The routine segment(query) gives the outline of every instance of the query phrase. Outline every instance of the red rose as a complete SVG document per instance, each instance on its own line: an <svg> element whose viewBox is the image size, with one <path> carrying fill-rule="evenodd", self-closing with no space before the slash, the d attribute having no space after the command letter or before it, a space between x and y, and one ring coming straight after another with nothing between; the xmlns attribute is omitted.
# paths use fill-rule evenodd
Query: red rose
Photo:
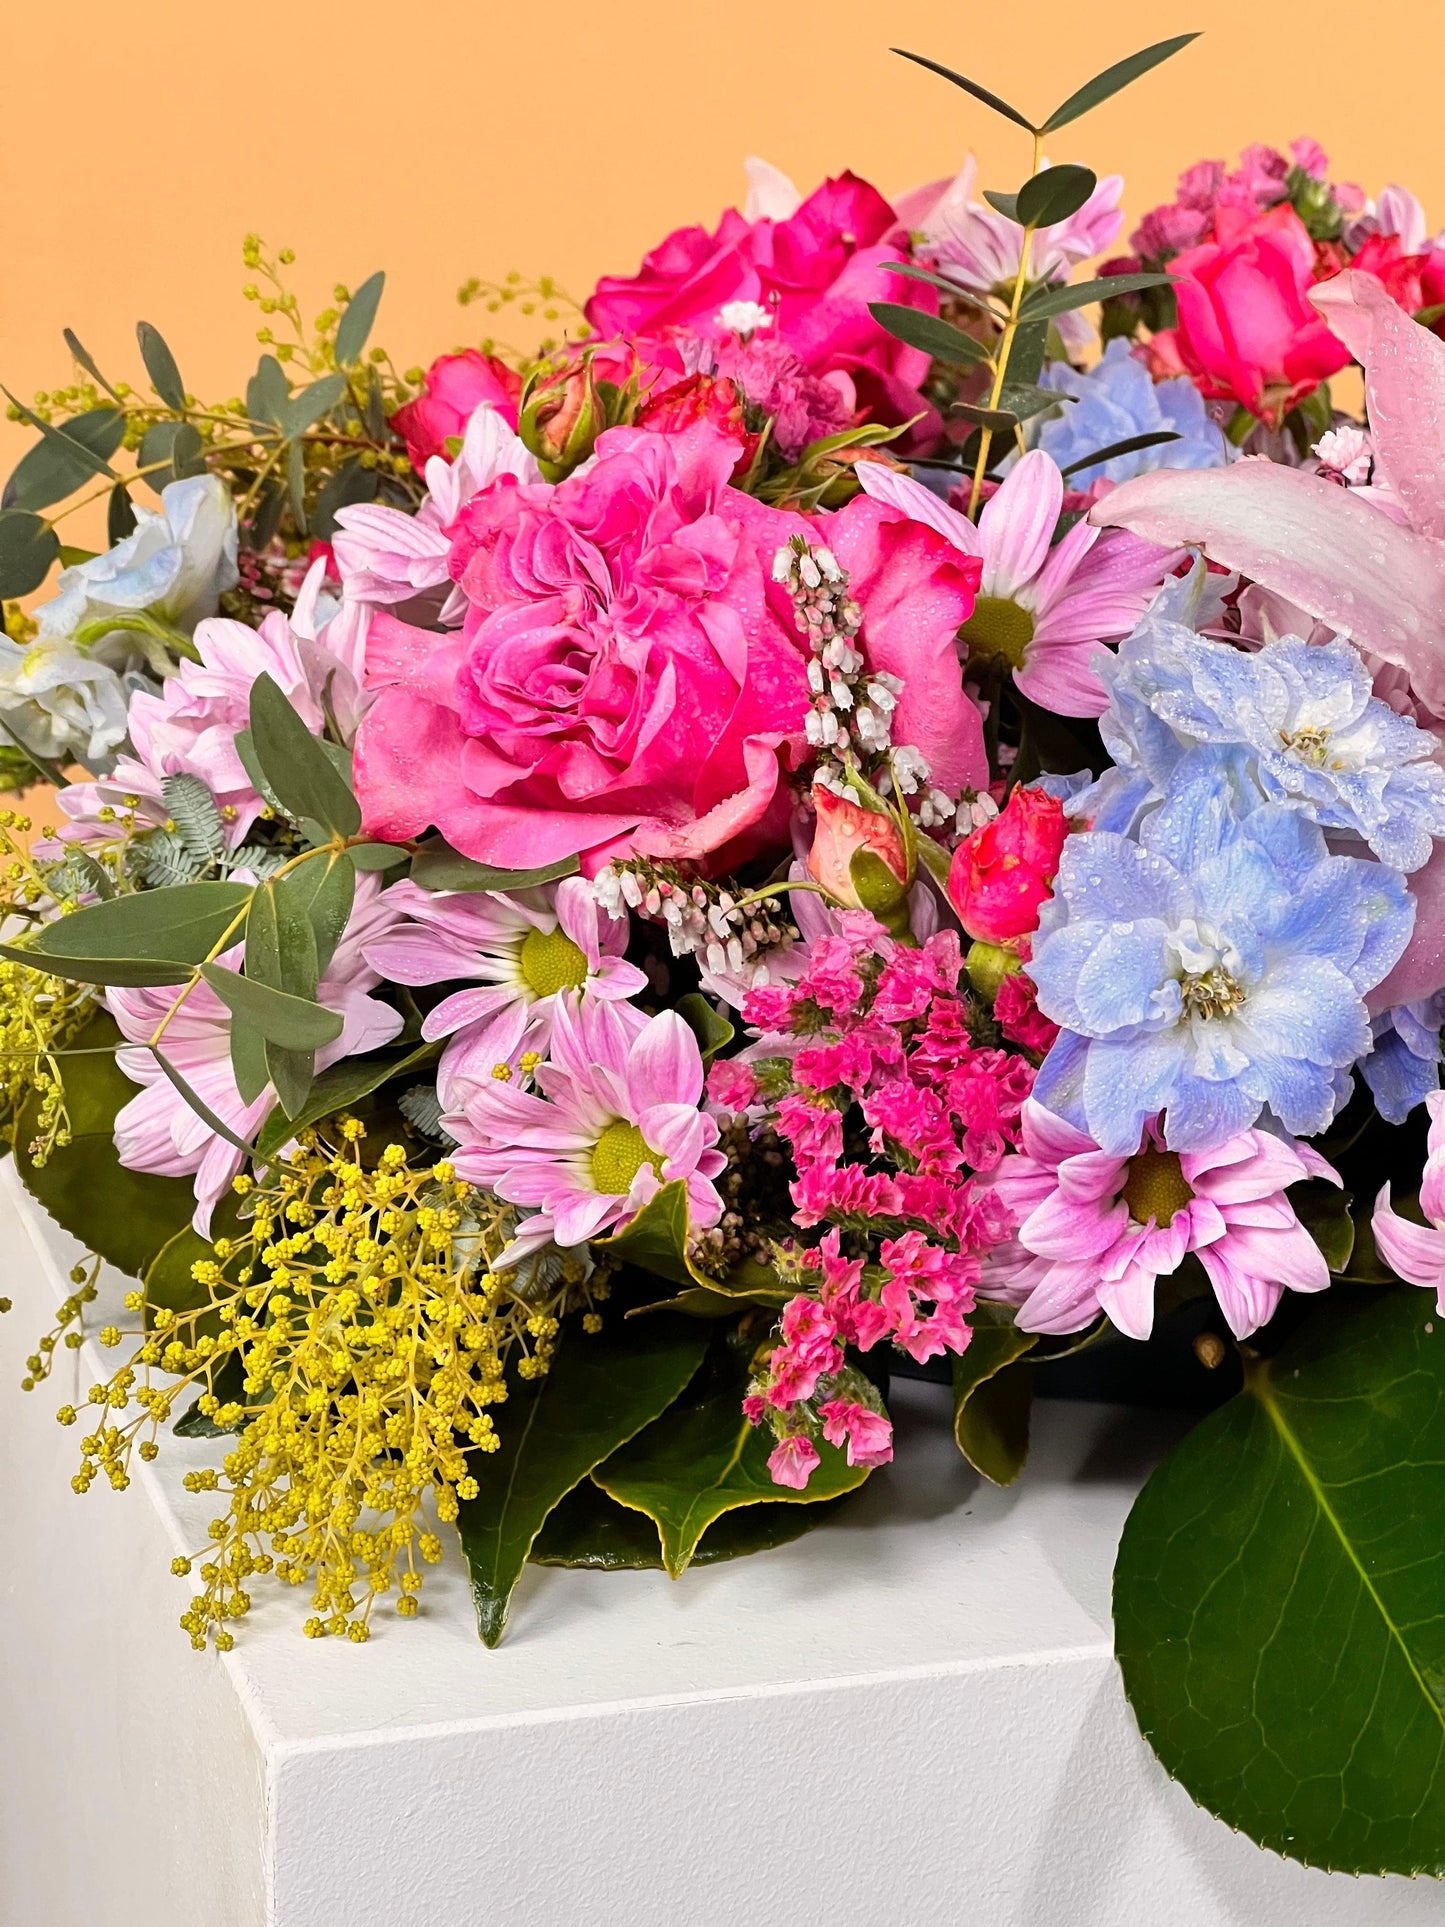
<svg viewBox="0 0 1445 1927"><path fill-rule="evenodd" d="M1015 788L1002 813L972 833L954 854L948 881L948 897L970 938L990 944L1006 944L1037 930L1039 906L1050 897L1068 827L1059 799L1038 788Z"/></svg>

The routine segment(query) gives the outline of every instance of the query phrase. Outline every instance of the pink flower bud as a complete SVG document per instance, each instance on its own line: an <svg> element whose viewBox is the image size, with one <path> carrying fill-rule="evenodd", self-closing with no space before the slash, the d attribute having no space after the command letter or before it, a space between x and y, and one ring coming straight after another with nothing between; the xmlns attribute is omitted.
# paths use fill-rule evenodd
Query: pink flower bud
<svg viewBox="0 0 1445 1927"><path fill-rule="evenodd" d="M1004 810L994 819L973 832L955 852L948 880L948 896L970 938L989 944L1006 944L1037 929L1039 908L1050 896L1068 826L1059 800L1038 788L1022 787L1014 789Z"/></svg>
<svg viewBox="0 0 1445 1927"><path fill-rule="evenodd" d="M447 454L448 441L461 438L475 409L484 401L492 404L512 428L516 426L518 401L522 386L520 377L500 359L470 349L460 354L440 357L427 371L422 393L391 416L391 426L404 437L413 465L420 473L429 457Z"/></svg>
<svg viewBox="0 0 1445 1927"><path fill-rule="evenodd" d="M814 787L813 798L817 811L814 839L808 860L809 874L840 903L851 909L866 910L889 926L905 911L906 898L912 879L900 829L892 818L843 797L819 784Z"/></svg>

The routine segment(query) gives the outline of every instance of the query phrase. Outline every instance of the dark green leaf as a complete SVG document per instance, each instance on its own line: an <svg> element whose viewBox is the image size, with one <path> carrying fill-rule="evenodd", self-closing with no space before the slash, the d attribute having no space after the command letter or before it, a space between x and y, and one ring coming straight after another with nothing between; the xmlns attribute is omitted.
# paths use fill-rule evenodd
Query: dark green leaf
<svg viewBox="0 0 1445 1927"><path fill-rule="evenodd" d="M1104 101L1196 39L1198 33L1185 33L1157 43L1113 65L1096 76L1073 94L1048 117L1039 132L1051 133L1068 124Z"/></svg>
<svg viewBox="0 0 1445 1927"><path fill-rule="evenodd" d="M63 331L63 338L75 361L103 388L108 392L117 404L123 406L122 398L101 373L96 363L72 330L66 327Z"/></svg>
<svg viewBox="0 0 1445 1927"><path fill-rule="evenodd" d="M143 361L155 391L168 406L182 413L186 406L185 390L175 358L159 331L146 321L137 323L137 336Z"/></svg>
<svg viewBox="0 0 1445 1927"><path fill-rule="evenodd" d="M287 452L287 495L293 519L299 532L304 535L308 533L305 505L305 472L304 443L298 440L290 443Z"/></svg>
<svg viewBox="0 0 1445 1927"><path fill-rule="evenodd" d="M894 47L891 51L927 69L961 88L979 101L1031 133L1036 131L1031 123L1016 109L986 88L962 75L928 58Z"/></svg>
<svg viewBox="0 0 1445 1927"><path fill-rule="evenodd" d="M343 837L357 834L361 821L361 810L351 789L272 678L263 673L252 687L250 707L250 748L272 792L288 813L300 819L311 818Z"/></svg>
<svg viewBox="0 0 1445 1927"><path fill-rule="evenodd" d="M423 1044L401 1056L348 1058L317 1075L304 1104L295 1115L273 1115L258 1133L255 1152L260 1160L274 1155L287 1140L312 1124L346 1110L394 1077L436 1060L438 1045Z"/></svg>
<svg viewBox="0 0 1445 1927"><path fill-rule="evenodd" d="M1072 397L1053 389L1020 383L1007 382L1002 392L1001 403L1005 410L1021 420L1026 420L1053 407L1067 407L1072 405Z"/></svg>
<svg viewBox="0 0 1445 1927"><path fill-rule="evenodd" d="M313 1050L339 1037L344 1023L341 1015L313 1002L249 979L218 964L205 964L200 974L233 1013L252 1026L270 1043L279 1044L283 1049L300 1051Z"/></svg>
<svg viewBox="0 0 1445 1927"><path fill-rule="evenodd" d="M713 1003L700 992L689 992L679 999L675 1007L678 1013L695 1033L705 1065L710 1064L720 1051L725 1050L736 1034L733 1024L715 1008Z"/></svg>
<svg viewBox="0 0 1445 1927"><path fill-rule="evenodd" d="M339 366L346 367L360 360L372 330L385 283L384 271L376 271L360 286L352 297L341 317L335 339L335 358Z"/></svg>
<svg viewBox="0 0 1445 1927"><path fill-rule="evenodd" d="M202 456L203 443L199 432L191 422L177 423L177 430L171 445L171 479L181 479L205 473L205 466Z"/></svg>
<svg viewBox="0 0 1445 1927"><path fill-rule="evenodd" d="M884 271L931 285L947 295L981 309L990 308L990 300L976 290L964 287L944 275L911 262L883 262L878 265Z"/></svg>
<svg viewBox="0 0 1445 1927"><path fill-rule="evenodd" d="M291 876L263 882L256 891L248 920L245 957L246 975L252 981L308 1001L314 999L319 978L316 939L305 901L290 887ZM276 1040L295 1046L295 1039Z"/></svg>
<svg viewBox="0 0 1445 1927"><path fill-rule="evenodd" d="M1110 297L1173 284L1177 278L1166 274L1140 272L1105 276L1081 283L1059 286L1041 284L1025 297L1021 311L1022 318L1034 320L1055 316Z"/></svg>
<svg viewBox="0 0 1445 1927"><path fill-rule="evenodd" d="M267 1065L265 1040L246 1023L233 1018L230 1027L230 1059L233 1073L242 1102L249 1106L259 1097L269 1081L270 1073Z"/></svg>
<svg viewBox="0 0 1445 1927"><path fill-rule="evenodd" d="M1086 203L1097 185L1097 176L1088 168L1071 164L1047 167L1028 180L1018 193L1016 219L1028 227L1049 227L1067 219Z"/></svg>
<svg viewBox="0 0 1445 1927"><path fill-rule="evenodd" d="M277 882L277 892L294 898L310 923L314 939L317 980L324 976L351 915L355 896L356 872L350 851L314 858Z"/></svg>
<svg viewBox="0 0 1445 1927"><path fill-rule="evenodd" d="M990 360L987 349L972 337L939 317L909 306L887 302L869 303L869 312L885 331L908 344L943 361L955 363L980 364Z"/></svg>
<svg viewBox="0 0 1445 1927"><path fill-rule="evenodd" d="M1145 433L1111 444L1069 464L1060 471L1064 479L1122 456L1174 441L1180 438L1177 432L1164 430Z"/></svg>
<svg viewBox="0 0 1445 1927"><path fill-rule="evenodd" d="M357 871L384 871L409 861L411 854L406 848L386 843L371 842L348 846L347 855Z"/></svg>
<svg viewBox="0 0 1445 1927"><path fill-rule="evenodd" d="M282 413L281 426L288 438L299 437L332 410L347 392L347 377L338 373L325 376L312 383L290 399Z"/></svg>
<svg viewBox="0 0 1445 1927"><path fill-rule="evenodd" d="M112 1019L101 1011L74 1037L75 1053L65 1058L65 1086L72 1141L54 1150L42 1168L32 1164L27 1147L34 1135L39 1096L29 1097L20 1115L15 1155L17 1170L30 1192L59 1224L84 1245L130 1276L140 1278L166 1242L188 1225L196 1204L192 1181L132 1171L118 1164L113 1141L114 1116L137 1094L138 1086L120 1070L109 1048L124 1042Z"/></svg>
<svg viewBox="0 0 1445 1927"><path fill-rule="evenodd" d="M159 493L183 470L193 464L201 446L199 434L191 423L172 420L153 423L147 430L137 453L137 465L147 486Z"/></svg>
<svg viewBox="0 0 1445 1927"><path fill-rule="evenodd" d="M1042 374L1047 354L1048 323L1044 321L1022 321L1016 329L1006 371L1005 396L1013 389L1037 386ZM1003 405L1011 408L1012 404L1005 399Z"/></svg>
<svg viewBox="0 0 1445 1927"><path fill-rule="evenodd" d="M281 365L273 355L263 354L259 361L256 373L248 383L246 401L247 414L255 424L279 426L289 402L289 383Z"/></svg>
<svg viewBox="0 0 1445 1927"><path fill-rule="evenodd" d="M1126 1523L1113 1582L1116 1644L1127 1692L1146 1738L1195 1800L1263 1846L1310 1865L1351 1873L1445 1874L1445 1558L1439 1525L1445 1513L1445 1322L1424 1293L1362 1291L1354 1305L1322 1307L1274 1359L1251 1365L1244 1391L1201 1423L1154 1473Z"/></svg>
<svg viewBox="0 0 1445 1927"><path fill-rule="evenodd" d="M1018 195L1014 193L1007 193L983 189L984 200L997 211L1010 220L1021 224L1018 208Z"/></svg>
<svg viewBox="0 0 1445 1927"><path fill-rule="evenodd" d="M26 596L41 585L60 552L60 543L55 531L37 515L17 509L0 509L0 598Z"/></svg>
<svg viewBox="0 0 1445 1927"><path fill-rule="evenodd" d="M274 538L279 528L286 502L287 490L284 483L273 478L263 488L251 519L242 529L244 545L255 551L265 550Z"/></svg>
<svg viewBox="0 0 1445 1927"><path fill-rule="evenodd" d="M529 1563L596 1570L663 1570L658 1528L646 1514L621 1506L607 1497L591 1480L584 1480L559 1502L545 1522L531 1550ZM834 1518L850 1501L847 1494L812 1506L762 1502L728 1512L715 1522L696 1549L692 1563L700 1567L787 1544Z"/></svg>
<svg viewBox="0 0 1445 1927"><path fill-rule="evenodd" d="M843 1449L820 1443L820 1461L803 1490L781 1488L772 1481L767 1461L774 1442L768 1427L754 1427L741 1415L740 1404L747 1381L746 1361L739 1356L736 1371L707 1396L694 1403L680 1401L594 1471L594 1480L610 1497L651 1517L657 1525L665 1569L675 1578L687 1568L704 1533L723 1513L760 1503L820 1503L860 1486L868 1475L865 1467L848 1467Z"/></svg>
<svg viewBox="0 0 1445 1927"><path fill-rule="evenodd" d="M500 1449L470 1457L480 1488L477 1498L461 1502L457 1526L469 1571L481 1635L486 1644L495 1647L504 1629L511 1594L542 1524L557 1503L606 1457L668 1407L692 1378L707 1348L704 1329L685 1320L661 1317L622 1328L619 1322L594 1335L568 1330L545 1377L529 1385L520 1381L496 1413Z"/></svg>
<svg viewBox="0 0 1445 1927"><path fill-rule="evenodd" d="M657 1276L687 1287L694 1285L708 1285L713 1282L694 1273L688 1263L686 1253L690 1224L686 1181L678 1179L662 1185L624 1229L610 1237L594 1240L597 1248Z"/></svg>
<svg viewBox="0 0 1445 1927"><path fill-rule="evenodd" d="M557 880L576 873L579 867L578 857L570 856L531 870L509 870L477 862L459 853L438 837L427 841L412 855L410 877L422 888L435 891L515 890Z"/></svg>
<svg viewBox="0 0 1445 1927"><path fill-rule="evenodd" d="M245 1388L245 1369L235 1352L229 1354L215 1371L211 1383L215 1396L224 1404L232 1402L244 1406L251 1402ZM230 1436L246 1422L243 1418L231 1427L221 1427L201 1411L198 1399L171 1427L175 1436L185 1438L218 1438Z"/></svg>
<svg viewBox="0 0 1445 1927"><path fill-rule="evenodd" d="M128 490L124 484L117 483L110 493L107 510L107 540L110 546L114 547L133 533L137 525L137 518Z"/></svg>
<svg viewBox="0 0 1445 1927"><path fill-rule="evenodd" d="M951 412L963 419L997 434L1012 434L1020 419L1010 411L957 402L952 405Z"/></svg>
<svg viewBox="0 0 1445 1927"><path fill-rule="evenodd" d="M337 512L344 508L374 500L377 492L378 472L363 465L359 456L354 456L341 465L325 482L318 493L311 520L313 532L320 539L329 541L335 532Z"/></svg>
<svg viewBox="0 0 1445 1927"><path fill-rule="evenodd" d="M234 739L234 745L251 784L264 799L273 811L284 816L287 812L279 797L275 794L257 756L250 729L237 732Z"/></svg>
<svg viewBox="0 0 1445 1927"><path fill-rule="evenodd" d="M249 1146L200 1096L163 1052L158 1048L152 1047L152 1054L168 1081L187 1105L210 1129L217 1136L244 1154L249 1154Z"/></svg>
<svg viewBox="0 0 1445 1927"><path fill-rule="evenodd" d="M1319 1247L1331 1272L1339 1274L1349 1271L1355 1240L1355 1227L1350 1214L1351 1196L1337 1185L1323 1178L1314 1178L1292 1185L1287 1194L1297 1218Z"/></svg>
<svg viewBox="0 0 1445 1927"><path fill-rule="evenodd" d="M980 1303L972 1320L972 1337L966 1350L952 1359L955 1438L961 1452L975 1469L995 1484L1008 1485L1020 1474L1027 1459L1032 1388L1032 1369L1019 1361L1037 1342L1036 1335L1020 1331L1007 1311Z"/></svg>
<svg viewBox="0 0 1445 1927"><path fill-rule="evenodd" d="M116 479L108 463L124 436L125 417L121 408L105 407L73 417L59 427L45 422L22 404L14 403L26 420L39 430L43 439L22 458L5 486L0 508L43 509L71 494L97 474Z"/></svg>
<svg viewBox="0 0 1445 1927"><path fill-rule="evenodd" d="M180 983L218 944L251 897L250 886L230 882L204 881L127 895L81 909L44 926L28 950L3 945L4 954L77 980L121 984Z"/></svg>

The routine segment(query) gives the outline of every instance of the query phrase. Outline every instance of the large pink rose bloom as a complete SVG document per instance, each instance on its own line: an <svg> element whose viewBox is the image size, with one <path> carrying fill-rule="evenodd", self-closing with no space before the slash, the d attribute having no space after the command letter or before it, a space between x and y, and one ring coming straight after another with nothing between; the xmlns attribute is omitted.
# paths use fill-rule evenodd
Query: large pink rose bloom
<svg viewBox="0 0 1445 1927"><path fill-rule="evenodd" d="M887 301L936 311L937 296L930 286L885 271L884 263L908 259L907 251L888 238L899 228L894 210L874 188L849 172L825 182L787 218L750 218L730 209L712 233L700 226L676 230L648 254L634 277L603 277L585 308L586 316L600 335L655 339L676 332L724 342L730 335L720 311L731 302L754 301L772 314L770 338L783 342L813 375L842 373L851 378L859 404L877 419L902 423L927 410L927 426L936 437L937 420L917 392L928 372L930 357L887 334L869 314L869 303Z"/></svg>
<svg viewBox="0 0 1445 1927"><path fill-rule="evenodd" d="M1293 207L1283 203L1256 217L1236 206L1220 206L1215 217L1215 238L1175 256L1168 265L1177 277L1178 327L1153 337L1148 355L1155 376L1187 372L1207 397L1234 400L1271 425L1277 425L1292 406L1349 362L1349 353L1307 298L1318 274L1316 247Z"/></svg>
<svg viewBox="0 0 1445 1927"><path fill-rule="evenodd" d="M461 635L441 636L378 614L368 638L367 677L382 694L358 741L355 778L370 834L410 838L434 824L456 848L479 860L520 869L628 843L656 855L701 856L758 825L778 798L779 757L801 749L808 696L801 640L767 598L768 568L791 522L727 487L737 444L705 423L679 437L621 428L601 436L596 465L556 487L502 478L474 498L453 524L450 569L469 601Z"/></svg>
<svg viewBox="0 0 1445 1927"><path fill-rule="evenodd" d="M770 575L777 550L807 523L728 488L737 443L704 422L678 436L618 428L599 438L597 464L554 488L503 477L477 495L453 524L450 567L469 604L460 636L414 629L385 614L374 617L367 645L367 682L381 693L357 740L356 781L370 834L407 839L434 826L469 857L516 869L579 854L590 871L618 849L686 859L786 841L787 799L779 771L804 755L808 656L787 597ZM870 664L904 679L893 739L914 743L950 783L981 780L979 718L960 690L952 637L972 609L974 574L933 534L862 501L827 521L823 535L853 575Z"/></svg>

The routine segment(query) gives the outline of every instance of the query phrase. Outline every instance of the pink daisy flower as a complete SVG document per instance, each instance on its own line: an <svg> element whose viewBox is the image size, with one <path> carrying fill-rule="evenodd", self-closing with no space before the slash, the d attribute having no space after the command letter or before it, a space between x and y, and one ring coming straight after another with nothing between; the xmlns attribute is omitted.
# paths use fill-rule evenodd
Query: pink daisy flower
<svg viewBox="0 0 1445 1927"><path fill-rule="evenodd" d="M524 1051L546 1057L558 1004L597 1000L621 1006L624 1025L637 1030L647 1020L625 1001L646 986L645 972L623 959L629 923L602 910L591 882L572 876L555 885L509 893L431 893L404 879L388 891L388 902L407 917L367 946L366 961L385 979L415 987L465 979L474 986L450 994L425 1017L422 1034L428 1041L451 1038L437 1072L443 1109L462 1109L468 1085L493 1079L499 1065L514 1065Z"/></svg>
<svg viewBox="0 0 1445 1927"><path fill-rule="evenodd" d="M1199 1256L1232 1331L1242 1339L1269 1319L1286 1288L1313 1293L1331 1282L1324 1256L1295 1215L1286 1187L1310 1176L1341 1180L1314 1149L1255 1129L1241 1132L1207 1151L1168 1152L1155 1123L1147 1124L1139 1150L1126 1158L1104 1153L1093 1140L1030 1099L1022 1109L1022 1150L1005 1158L991 1180L994 1193L1016 1219L1015 1240L987 1258L980 1293L1015 1304L1020 1329L1056 1334L1081 1330L1102 1311L1128 1336L1147 1339L1153 1326L1155 1281L1175 1272L1190 1251Z"/></svg>
<svg viewBox="0 0 1445 1927"><path fill-rule="evenodd" d="M1056 463L1040 449L1020 458L984 506L977 526L912 478L878 463L858 463L855 472L866 493L934 529L963 553L983 558L983 573L974 610L959 635L975 661L1005 661L1022 693L1043 707L1064 715L1097 716L1108 700L1090 659L1095 646L1130 634L1154 593L1185 554L1137 539L1127 544L1095 541L1098 532L1082 519L1055 544L1053 540L1063 506L1064 484Z"/></svg>
<svg viewBox="0 0 1445 1927"><path fill-rule="evenodd" d="M715 1121L700 1110L704 1071L694 1033L675 1012L665 1011L635 1030L608 1001L562 1002L553 1007L550 1061L537 1069L535 1093L500 1079L470 1089L463 1113L442 1120L460 1146L453 1159L459 1175L532 1212L498 1262L511 1265L551 1241L569 1248L622 1227L668 1182L686 1181L692 1227L708 1229L722 1216L723 1202L712 1181L726 1168Z"/></svg>
<svg viewBox="0 0 1445 1927"><path fill-rule="evenodd" d="M118 1159L124 1167L163 1175L193 1177L197 1203L193 1224L203 1236L209 1235L212 1211L243 1164L243 1153L215 1133L175 1089L148 1048L122 1048L116 1055L120 1069L144 1088L115 1115L114 1130ZM342 1034L315 1054L318 1072L348 1056L361 1055L390 1042L402 1028L402 1014L368 994L380 980L364 962L364 945L391 919L390 892L383 894L377 876L359 876L353 915L318 990L318 1001L344 1018ZM250 1105L244 1103L237 1088L230 1057L231 1017L229 1009L204 982L191 993L166 1030L162 1052L210 1109L242 1139L250 1139L277 1104L270 1085ZM107 989L106 1005L129 1044L143 1047L178 994L179 986ZM219 958L226 967L240 969L243 949L239 945Z"/></svg>
<svg viewBox="0 0 1445 1927"><path fill-rule="evenodd" d="M1388 1264L1407 1282L1435 1291L1439 1311L1445 1316L1445 1091L1432 1092L1425 1099L1431 1118L1427 1142L1427 1158L1419 1198L1420 1208L1429 1222L1423 1226L1399 1216L1391 1207L1391 1188L1388 1181L1378 1195L1372 1222L1376 1246Z"/></svg>

